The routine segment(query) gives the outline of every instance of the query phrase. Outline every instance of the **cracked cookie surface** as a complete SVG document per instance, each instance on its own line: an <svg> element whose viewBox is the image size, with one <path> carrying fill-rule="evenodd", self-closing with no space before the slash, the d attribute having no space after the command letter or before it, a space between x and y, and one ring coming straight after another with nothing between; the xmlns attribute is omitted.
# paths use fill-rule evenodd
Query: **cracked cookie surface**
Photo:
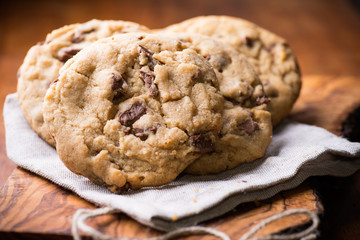
<svg viewBox="0 0 360 240"><path fill-rule="evenodd" d="M182 48L190 48L194 50L211 64L218 78L220 91L225 99L223 115L223 125L220 132L215 139L215 144L213 150L203 154L188 167L185 172L193 174L203 174L216 173L233 168L244 162L252 161L263 156L272 138L272 129L270 113L266 110L269 100L266 96L262 85L254 69L243 56L239 54L233 47L207 36L195 34L190 34L178 33L176 37L179 37Z"/></svg>
<svg viewBox="0 0 360 240"><path fill-rule="evenodd" d="M280 123L289 113L300 92L301 82L300 71L294 54L284 39L252 23L245 20L233 17L223 16L202 16L189 19L165 28L159 31L196 33L211 36L219 40L232 46L245 56L255 69L259 75L260 79L264 86L266 94L272 100L269 104L269 110L272 115L272 121L274 126Z"/></svg>
<svg viewBox="0 0 360 240"><path fill-rule="evenodd" d="M55 30L48 34L45 41L39 43L31 48L28 52L21 67L18 72L18 84L17 89L19 101L25 117L31 126L45 141L54 146L55 144L52 137L49 133L46 125L43 119L42 109L43 99L50 83L57 79L60 69L64 64L68 60L84 47L99 39L122 33L138 31L150 31L147 27L132 22L120 21L108 21L92 20L85 23L68 25Z"/></svg>
<svg viewBox="0 0 360 240"><path fill-rule="evenodd" d="M100 40L83 50L66 62L57 81L52 84L47 92L44 103L44 118L56 140L56 147L60 157L67 167L74 172L87 177L95 183L104 185L114 192L129 189L136 189L147 186L158 186L172 181L190 164L202 155L213 152L216 147L216 140L223 126L224 99L219 91L217 77L209 62L194 50L182 47L178 38L167 35L138 34L130 33Z"/></svg>

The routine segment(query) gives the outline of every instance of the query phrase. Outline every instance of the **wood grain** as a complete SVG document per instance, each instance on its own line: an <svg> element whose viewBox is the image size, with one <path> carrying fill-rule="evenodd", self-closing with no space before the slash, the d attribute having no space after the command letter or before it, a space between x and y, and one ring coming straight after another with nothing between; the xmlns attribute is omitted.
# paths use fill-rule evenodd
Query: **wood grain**
<svg viewBox="0 0 360 240"><path fill-rule="evenodd" d="M70 192L59 187L42 178L22 169L16 169L9 178L0 193L0 237L9 237L14 238L27 236L31 236L35 238L70 238L71 218L77 209L82 208L88 208L93 209L95 206L79 198ZM294 190L284 192L269 200L263 201L258 201L239 205L233 211L215 219L207 222L203 225L223 231L236 239L240 237L254 225L259 222L268 217L285 210L299 207L308 209L319 214L323 211L322 207L312 189L306 183ZM100 217L90 221L90 225L109 235L121 237L138 238L152 237L160 235L162 233L140 224L123 214L118 214ZM259 236L280 231L287 228L307 223L310 220L305 216L300 215L288 218L277 222L262 231ZM187 239L208 239L209 237L203 237L195 236Z"/></svg>
<svg viewBox="0 0 360 240"><path fill-rule="evenodd" d="M341 135L341 124L354 109L360 106L360 78L352 76L337 76L331 75L325 76L314 75L304 78L303 85L300 96L293 109L290 116L294 120L305 123L322 127L337 135Z"/></svg>

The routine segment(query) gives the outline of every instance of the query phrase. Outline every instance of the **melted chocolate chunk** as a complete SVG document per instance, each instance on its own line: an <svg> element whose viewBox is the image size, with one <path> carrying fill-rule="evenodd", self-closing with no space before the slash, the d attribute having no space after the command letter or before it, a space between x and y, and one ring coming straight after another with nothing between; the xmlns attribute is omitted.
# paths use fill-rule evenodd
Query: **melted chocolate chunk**
<svg viewBox="0 0 360 240"><path fill-rule="evenodd" d="M117 100L123 96L124 94L124 90L127 86L127 84L126 82L121 75L115 75L113 72L112 75L112 89L114 92L114 96L113 100Z"/></svg>
<svg viewBox="0 0 360 240"><path fill-rule="evenodd" d="M250 135L251 134L255 131L259 129L259 126L257 122L253 121L253 119L249 117L250 118L245 119L242 123L238 124L237 126L239 130L243 130L248 134Z"/></svg>
<svg viewBox="0 0 360 240"><path fill-rule="evenodd" d="M146 113L146 109L144 105L143 104L139 102L134 102L136 103L132 104L130 108L122 113L119 117L119 120L121 124L128 127L132 126L133 123L137 121L140 117Z"/></svg>
<svg viewBox="0 0 360 240"><path fill-rule="evenodd" d="M225 55L224 55L220 57L216 63L216 65L215 65L219 72L222 73L224 69L231 61L229 57Z"/></svg>
<svg viewBox="0 0 360 240"><path fill-rule="evenodd" d="M130 134L132 130L132 128L130 127L126 127L123 131L126 135Z"/></svg>
<svg viewBox="0 0 360 240"><path fill-rule="evenodd" d="M147 57L151 57L152 58L153 53L152 53L146 48L141 45L139 45L138 48L139 53L145 53L145 54Z"/></svg>
<svg viewBox="0 0 360 240"><path fill-rule="evenodd" d="M155 134L157 130L157 127L153 126L151 127L146 129L146 130L151 132ZM160 126L159 123L158 126Z"/></svg>
<svg viewBox="0 0 360 240"><path fill-rule="evenodd" d="M148 138L148 134L146 133L144 129L138 128L133 128L133 134L137 137L138 137L143 141L144 141Z"/></svg>
<svg viewBox="0 0 360 240"><path fill-rule="evenodd" d="M138 137L143 141L144 141L148 138L149 134L149 132L156 133L157 129L156 127L153 127L145 129L139 128L134 128L132 129L132 133L137 137Z"/></svg>
<svg viewBox="0 0 360 240"><path fill-rule="evenodd" d="M73 33L71 40L72 43L79 43L85 40L85 39L84 35L92 32L96 30L95 28L91 29L81 31L77 31Z"/></svg>
<svg viewBox="0 0 360 240"><path fill-rule="evenodd" d="M179 40L176 45L176 49L179 51L184 51L182 50L186 49L186 45L185 47L183 43L185 41L183 40Z"/></svg>
<svg viewBox="0 0 360 240"><path fill-rule="evenodd" d="M66 48L62 48L59 52L59 60L65 63L68 60L78 53L81 49L82 48L65 47Z"/></svg>
<svg viewBox="0 0 360 240"><path fill-rule="evenodd" d="M269 103L271 101L270 98L269 99L266 95L262 95L262 96L257 97L255 101L255 103L258 107L260 105Z"/></svg>
<svg viewBox="0 0 360 240"><path fill-rule="evenodd" d="M153 72L155 65L161 64L160 61L157 60L153 58L153 53L152 53L147 49L144 47L140 45L139 44L138 49L139 53L145 53L145 54L148 59L148 65L151 71L152 70Z"/></svg>
<svg viewBox="0 0 360 240"><path fill-rule="evenodd" d="M157 97L159 93L157 86L154 82L155 76L156 75L152 72L145 72L140 70L140 77L144 82L146 87L149 89L150 93L153 97Z"/></svg>
<svg viewBox="0 0 360 240"><path fill-rule="evenodd" d="M189 138L192 145L198 149L201 154L213 152L215 149L215 144L209 136L204 134L197 134L199 135L194 135Z"/></svg>
<svg viewBox="0 0 360 240"><path fill-rule="evenodd" d="M250 48L254 46L254 40L250 38L247 36L243 38L243 44L244 44L248 47Z"/></svg>

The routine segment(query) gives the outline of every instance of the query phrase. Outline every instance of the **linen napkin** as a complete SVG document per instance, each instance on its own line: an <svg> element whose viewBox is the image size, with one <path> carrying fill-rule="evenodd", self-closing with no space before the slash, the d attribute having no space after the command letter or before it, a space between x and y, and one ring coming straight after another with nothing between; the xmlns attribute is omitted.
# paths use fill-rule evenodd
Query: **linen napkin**
<svg viewBox="0 0 360 240"><path fill-rule="evenodd" d="M145 188L119 195L110 192L104 187L96 185L86 178L77 175L68 170L63 164L54 149L39 137L31 128L25 119L19 105L16 93L7 97L4 107L4 115L6 134L6 144L8 157L16 164L78 194L81 197L99 206L108 206L120 210L140 222L154 228L167 231L196 224L223 214L244 202L269 198L281 191L296 187L309 177L326 175L341 176L348 176L360 169L360 143L352 143L321 128L289 121L283 123L275 129L273 139L264 157L253 162L243 164L234 169L217 174L203 176L181 175L174 181L166 185L158 187Z"/></svg>

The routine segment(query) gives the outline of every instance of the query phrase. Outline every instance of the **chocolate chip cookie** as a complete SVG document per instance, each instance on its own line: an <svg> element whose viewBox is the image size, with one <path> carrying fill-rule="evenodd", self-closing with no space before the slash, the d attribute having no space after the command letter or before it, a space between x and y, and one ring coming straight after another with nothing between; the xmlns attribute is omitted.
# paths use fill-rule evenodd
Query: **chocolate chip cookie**
<svg viewBox="0 0 360 240"><path fill-rule="evenodd" d="M132 22L120 21L106 21L92 20L85 23L68 25L54 31L47 35L46 40L37 44L30 49L25 58L23 63L18 72L18 82L17 91L20 104L26 118L34 130L46 141L50 144L54 145L53 139L48 132L47 127L43 120L42 109L43 98L51 82L57 79L59 70L64 64L70 58L83 48L93 42L101 38L108 37L117 34L138 31L150 31L147 27Z"/></svg>
<svg viewBox="0 0 360 240"><path fill-rule="evenodd" d="M266 94L272 100L269 105L269 109L272 115L272 121L274 126L280 123L283 118L287 116L298 96L301 86L301 82L300 71L294 54L289 46L284 39L254 24L242 19L225 16L202 16L186 20L180 23L172 25L159 31L184 32L202 34L211 36L232 46L242 53L253 66L259 75L260 79L264 86Z"/></svg>
<svg viewBox="0 0 360 240"><path fill-rule="evenodd" d="M85 48L67 62L60 71L60 75L47 91L44 102L44 119L56 141L56 147L61 159L69 169L88 178L96 183L105 185L113 192L144 187L161 185L172 181L190 164L202 155L213 152L216 147L216 140L223 127L224 98L220 95L216 74L208 61L194 50L184 47L177 38L166 35L160 35L128 33L100 40Z"/></svg>
<svg viewBox="0 0 360 240"><path fill-rule="evenodd" d="M225 100L223 115L223 126L215 141L214 149L210 152L202 155L184 171L194 174L202 174L217 173L238 166L240 163L252 161L263 156L271 140L272 132L271 116L267 110L267 106L270 101L267 97L258 76L253 68L242 55L237 52L233 47L207 36L195 34L190 34L178 33L176 37L179 37L182 48L190 48L194 50L198 53L212 65L217 76L219 83L220 92L224 96Z"/></svg>

